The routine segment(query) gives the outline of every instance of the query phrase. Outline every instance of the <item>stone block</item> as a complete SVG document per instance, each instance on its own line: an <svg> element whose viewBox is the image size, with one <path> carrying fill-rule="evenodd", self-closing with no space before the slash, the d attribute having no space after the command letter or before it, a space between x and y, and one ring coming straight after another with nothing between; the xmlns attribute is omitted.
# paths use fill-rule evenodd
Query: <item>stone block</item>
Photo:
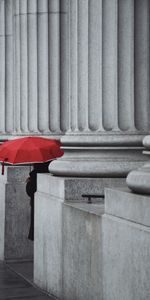
<svg viewBox="0 0 150 300"><path fill-rule="evenodd" d="M57 177L50 174L38 174L37 187L37 191L35 199L35 236L34 259L34 283L59 299L70 300L79 300L88 299L101 300L102 299L102 224L101 222L104 211L104 207L99 197L91 204L87 204L87 199L82 199L82 194L97 194L104 195L104 186L124 186L125 182L125 178L77 178Z"/></svg>
<svg viewBox="0 0 150 300"><path fill-rule="evenodd" d="M31 168L23 166L25 167L5 167L5 175L0 175L0 186L1 190L0 199L0 216L1 220L0 241L0 259L2 260L6 259L7 260L29 259L33 259L33 246L31 241L29 241L27 237L30 224L30 200L26 193L25 189L26 185L26 179L28 176L30 169Z"/></svg>
<svg viewBox="0 0 150 300"><path fill-rule="evenodd" d="M150 217L150 212L149 207L150 201L150 197L134 194L128 190L117 190L107 189L105 198L106 208L105 213L102 218L103 238L103 284L104 300L134 300L132 299L141 300L146 300L150 299L150 263L149 265L150 257L150 225L149 221Z"/></svg>
<svg viewBox="0 0 150 300"><path fill-rule="evenodd" d="M146 300L150 299L150 284L149 286L150 278L150 228L133 222L128 221L112 216L105 215L103 218L103 274L104 284L103 288L105 300L134 300L132 299L141 300Z"/></svg>
<svg viewBox="0 0 150 300"><path fill-rule="evenodd" d="M117 217L132 221L146 226L150 226L150 196L142 195L131 192L128 188L123 188L125 189L106 189L105 194L105 213L111 215L117 216Z"/></svg>
<svg viewBox="0 0 150 300"><path fill-rule="evenodd" d="M53 176L50 174L38 174L37 181L37 190L42 193L48 193L49 195L53 195L54 197L62 199L64 201L70 201L77 202L86 201L86 200L82 198L82 194L95 194L104 195L104 188L107 187L124 187L126 183L125 182L125 178L83 178L59 177Z"/></svg>
<svg viewBox="0 0 150 300"><path fill-rule="evenodd" d="M62 287L62 241L63 237L62 220L62 204L60 200L53 197L47 194L42 194L37 191L35 199L35 230L34 253L34 282L41 288L51 294L61 299Z"/></svg>
<svg viewBox="0 0 150 300"><path fill-rule="evenodd" d="M104 211L104 206L101 204L81 204L81 208L79 204L63 204L63 267L62 290L63 295L62 299L69 300L76 300L74 299L83 300L92 300L90 299L98 300L103 300L102 281L102 229L101 216ZM84 210L84 206L86 206L86 210ZM95 215L95 211L97 212Z"/></svg>

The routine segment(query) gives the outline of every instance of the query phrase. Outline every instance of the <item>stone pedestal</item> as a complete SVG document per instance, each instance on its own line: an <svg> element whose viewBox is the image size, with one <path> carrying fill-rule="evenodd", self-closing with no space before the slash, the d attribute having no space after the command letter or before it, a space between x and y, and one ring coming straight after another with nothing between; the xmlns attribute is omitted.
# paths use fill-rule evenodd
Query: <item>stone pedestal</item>
<svg viewBox="0 0 150 300"><path fill-rule="evenodd" d="M56 177L49 174L38 174L38 190L35 199L35 230L34 263L34 282L49 293L54 295L60 299L71 300L77 299L82 300L87 299L102 300L102 262L101 258L102 254L101 219L104 209L102 198L96 198L92 204L88 204L88 199L82 198L82 194L91 194L104 195L104 186L124 186L125 180L120 178L103 178L99 179L93 178L70 178Z"/></svg>
<svg viewBox="0 0 150 300"><path fill-rule="evenodd" d="M26 183L26 179L28 176L30 169L29 167L5 167L5 174L0 176L0 191L1 189L0 198L0 217L1 221L0 238L0 260L17 260L22 259L29 260L33 258L33 243L27 239L30 222L30 200L26 193L25 189Z"/></svg>
<svg viewBox="0 0 150 300"><path fill-rule="evenodd" d="M134 299L138 300L150 298L150 288L149 284L150 280L150 250L150 197L141 195L134 194L127 189L123 189L117 190L107 189L105 196L105 213L102 218L103 236L103 290L104 292L103 299L108 300L115 300L126 299L130 300Z"/></svg>

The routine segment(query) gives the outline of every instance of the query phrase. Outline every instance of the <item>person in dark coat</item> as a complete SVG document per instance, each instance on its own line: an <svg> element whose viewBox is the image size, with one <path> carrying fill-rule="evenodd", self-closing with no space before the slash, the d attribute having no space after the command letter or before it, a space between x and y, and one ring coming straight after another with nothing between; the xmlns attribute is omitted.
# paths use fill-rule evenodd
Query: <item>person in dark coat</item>
<svg viewBox="0 0 150 300"><path fill-rule="evenodd" d="M30 198L31 213L30 216L30 227L29 231L28 238L29 239L33 241L34 241L34 193L36 192L37 188L37 173L47 173L48 171L48 167L50 163L51 162L46 162L48 163L42 163L34 164L34 168L29 174L29 176L26 181L26 192L27 194Z"/></svg>

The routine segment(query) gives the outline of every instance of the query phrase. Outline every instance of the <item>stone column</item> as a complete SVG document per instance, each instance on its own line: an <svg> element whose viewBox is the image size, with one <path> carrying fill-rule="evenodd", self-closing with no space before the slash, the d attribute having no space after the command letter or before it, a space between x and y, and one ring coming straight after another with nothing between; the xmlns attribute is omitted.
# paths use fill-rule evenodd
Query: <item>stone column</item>
<svg viewBox="0 0 150 300"><path fill-rule="evenodd" d="M103 206L104 188L109 187L124 186L127 173L132 169L143 164L142 148L142 140L149 129L149 52L149 0L131 0L71 0L68 1L69 9L69 108L68 112L69 118L69 128L62 138L63 147L65 151L64 156L50 164L50 172L55 175L45 174L38 176L38 185L35 204L35 228L34 267L34 277L35 283L60 299L91 299L91 293L94 300L103 299L100 283L91 285L92 279L103 277L103 269L100 263L100 256L95 254L93 264L92 255L88 256L84 252L85 248L91 250L93 245L97 245L98 253L101 254L103 239L98 231L99 240L97 240L96 234L100 224L92 226L94 212L98 213L99 209ZM81 196L84 194L93 194L99 197L89 204L86 199ZM80 265L82 261L82 269L79 276L75 277L76 272ZM47 221L51 225L45 230ZM68 283L69 279L71 283L71 291ZM84 218L88 211L88 219ZM76 239L79 232L80 240ZM70 210L74 211L70 216Z"/></svg>
<svg viewBox="0 0 150 300"><path fill-rule="evenodd" d="M14 126L14 121L13 100L13 1L9 0L6 0L5 3L5 106L6 104L5 111L5 130L7 134L11 134L13 132Z"/></svg>
<svg viewBox="0 0 150 300"><path fill-rule="evenodd" d="M149 2L147 1L141 2L143 1L136 1L135 11L137 15L137 21L135 24L136 28L135 35L135 40L139 45L138 50L135 52L136 56L135 56L137 63L141 69L141 72L138 72L137 66L135 70L136 72L136 80L135 82L137 86L137 95L139 95L137 105L137 114L142 118L144 123L149 127L150 119L148 115L144 122L144 111L143 113L144 106L147 102L147 108L149 113L149 80L148 82L149 74L148 63L145 61L149 62L148 56L149 50L149 37L148 39L149 33ZM150 163L148 162L141 168L137 169L134 167L127 177L127 185L135 192L145 194L150 194L150 184L149 186L150 178ZM150 136L146 136L143 141L143 145L144 145L146 149L143 153L146 154L149 159L150 140ZM140 85L142 85L143 89L140 88ZM140 52L143 54L139 56Z"/></svg>
<svg viewBox="0 0 150 300"><path fill-rule="evenodd" d="M60 136L68 129L68 101L67 97L68 83L68 75L67 34L67 10L65 1L40 0L14 0L14 7L15 11L14 16L14 63L15 69L14 92L15 135L37 135Z"/></svg>
<svg viewBox="0 0 150 300"><path fill-rule="evenodd" d="M5 5L4 1L1 1L0 4L0 67L0 93L1 101L0 118L0 130L1 132L5 132Z"/></svg>
<svg viewBox="0 0 150 300"><path fill-rule="evenodd" d="M50 172L56 175L92 177L125 177L130 170L142 165L144 158L142 155L142 140L149 129L149 38L149 1L117 0L108 1L108 0L85 1L69 0L69 54L70 60L69 64L70 68L69 79L69 129L62 139L63 146L65 153L63 157L51 163L50 168Z"/></svg>
<svg viewBox="0 0 150 300"><path fill-rule="evenodd" d="M5 135L9 134L13 132L14 124L13 125L14 120L13 113L13 1L9 0L5 0L7 1L0 1L0 67L0 99L1 103L0 116L0 133Z"/></svg>

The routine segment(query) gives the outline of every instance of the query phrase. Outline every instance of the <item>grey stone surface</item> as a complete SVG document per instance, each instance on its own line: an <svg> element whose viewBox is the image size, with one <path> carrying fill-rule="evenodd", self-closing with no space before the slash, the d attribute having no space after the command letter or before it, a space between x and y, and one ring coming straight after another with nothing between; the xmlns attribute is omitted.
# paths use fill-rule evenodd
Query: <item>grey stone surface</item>
<svg viewBox="0 0 150 300"><path fill-rule="evenodd" d="M61 299L90 299L102 299L102 265L101 256L102 241L101 232L101 216L104 212L104 207L101 203L101 199L97 198L95 203L91 204L85 203L88 199L82 198L82 194L97 194L104 195L104 186L124 186L125 182L125 178L66 178L53 176L50 174L38 174L36 199L35 200L35 236L34 259L34 280L36 284L50 293Z"/></svg>
<svg viewBox="0 0 150 300"><path fill-rule="evenodd" d="M149 185L150 179L150 163L146 163L145 165L140 168L136 170L131 171L128 175L126 181L129 188L133 191L137 193L146 194L150 195L150 183Z"/></svg>
<svg viewBox="0 0 150 300"><path fill-rule="evenodd" d="M150 213L150 196L136 194L131 192L129 189L108 189L108 187L105 191L105 213L111 215L121 218L150 227L150 217L149 219Z"/></svg>
<svg viewBox="0 0 150 300"><path fill-rule="evenodd" d="M1 240L0 253L1 259L31 259L33 256L33 246L32 242L27 239L30 222L30 200L25 191L26 181L30 168L28 167L5 167L5 175L0 175L0 184L2 193L0 195L1 208L0 212L1 216L1 221L0 242Z"/></svg>
<svg viewBox="0 0 150 300"><path fill-rule="evenodd" d="M0 192L1 190L0 195L0 218L1 222L0 233L0 260L4 260L4 254L5 250L4 252L5 238L5 197L6 189L6 185L5 183L0 181Z"/></svg>
<svg viewBox="0 0 150 300"><path fill-rule="evenodd" d="M13 133L14 116L14 112L13 103L12 98L13 100L13 58L14 60L13 53L13 3L11 0L7 0L6 2L5 0L5 78L5 112L7 112L7 116L5 113L5 131L9 133Z"/></svg>
<svg viewBox="0 0 150 300"><path fill-rule="evenodd" d="M142 166L144 160L148 159L142 155L142 147L136 147L120 145L121 146L110 146L110 143L108 146L96 145L92 146L92 142L87 145L69 145L69 136L68 138L68 145L64 144L63 148L65 152L63 157L53 161L50 165L49 169L52 174L61 176L82 177L124 177L134 168ZM101 142L97 141L98 145ZM82 142L84 144L84 138ZM114 138L115 142L116 142L115 137ZM89 138L90 141L90 135ZM113 138L112 141L113 144Z"/></svg>
<svg viewBox="0 0 150 300"><path fill-rule="evenodd" d="M141 300L146 300L150 299L150 267L149 263L150 259L150 228L136 223L127 221L110 215L106 215L103 218L103 274L104 284L103 286L104 296L103 296L105 300L134 300L132 299Z"/></svg>
<svg viewBox="0 0 150 300"><path fill-rule="evenodd" d="M60 299L72 300L70 299L91 299L91 297L96 300L102 299L102 268L101 251L102 247L101 230L101 216L104 211L104 206L101 204L69 203L65 203L59 198L46 193L42 193L38 191L36 194L35 205L35 236L34 259L34 281L38 286L57 297Z"/></svg>
<svg viewBox="0 0 150 300"><path fill-rule="evenodd" d="M0 66L1 64L0 73L0 95L1 101L0 118L0 130L1 132L5 132L5 10L4 1L1 1L0 4Z"/></svg>
<svg viewBox="0 0 150 300"><path fill-rule="evenodd" d="M62 140L64 148L65 156L50 164L50 172L55 175L62 176L76 176L91 177L111 177L126 176L133 168L140 167L143 159L141 152L131 149L131 144L139 147L139 141L135 142L136 139L140 139L144 132L147 133L149 125L148 120L149 113L148 102L149 79L148 72L149 64L148 47L149 39L147 38L149 29L148 13L148 1L134 3L131 1L122 1L96 0L88 4L83 0L79 1L75 0L69 2L69 56L70 60L69 71L69 128ZM117 143L118 136L127 140L126 148L123 150L123 144ZM100 140L102 145L103 138L107 141L105 151L100 145ZM140 42L141 37L144 41L144 52ZM110 148L115 142L115 147L114 152ZM104 151L109 158L108 160L104 158ZM141 96L145 104L141 105ZM136 75L134 75L134 66L136 69ZM95 138L95 144L92 143ZM116 159L115 152L118 156Z"/></svg>
<svg viewBox="0 0 150 300"><path fill-rule="evenodd" d="M143 151L144 156L147 156L148 162L142 166L142 167L132 171L128 174L127 179L126 181L128 186L132 191L143 194L147 194L150 195L150 184L149 186L150 178L150 164L149 160L150 150L149 152L150 146L150 136L148 135L146 136L145 136L143 140L143 144L146 149L146 150Z"/></svg>
<svg viewBox="0 0 150 300"><path fill-rule="evenodd" d="M140 147L141 143L141 137L134 135L132 137L128 134L127 136L116 135L112 134L110 136L107 132L107 139L105 135L98 136L90 134L84 135L80 134L80 135L75 134L67 134L62 137L63 148L65 152L63 157L52 162L49 168L50 172L55 175L63 176L90 177L125 177L132 169L143 165L143 161L148 161L147 157L143 156L142 153L143 147ZM139 147L135 147L136 144Z"/></svg>
<svg viewBox="0 0 150 300"><path fill-rule="evenodd" d="M104 294L103 296L105 300L134 300L132 299L141 300L146 300L150 299L150 288L149 284L150 278L150 268L149 264L150 256L150 224L149 220L150 216L150 208L149 210L150 197L141 195L134 194L127 190L117 190L107 189L105 199L106 204L105 213L102 218L103 238L103 288Z"/></svg>
<svg viewBox="0 0 150 300"><path fill-rule="evenodd" d="M125 179L123 178L79 178L81 177L75 178L59 177L53 176L50 174L38 174L37 179L37 190L42 193L47 193L51 196L53 196L57 198L55 199L60 199L63 201L78 201L83 202L88 201L83 198L82 199L82 194L95 194L104 195L104 187L124 187L125 185Z"/></svg>
<svg viewBox="0 0 150 300"><path fill-rule="evenodd" d="M97 206L97 210L99 210L99 216L90 210L93 205L87 204L90 208L89 211L85 211L83 205L81 209L79 204L74 206L68 204L64 204L63 207L63 282L62 280L63 286L63 299L70 300L76 299L81 300L87 299L88 300L94 299L95 300L103 300L102 281L102 232L101 215L104 210L103 205L99 204Z"/></svg>
<svg viewBox="0 0 150 300"><path fill-rule="evenodd" d="M1 133L5 135L5 122L7 131L11 132L16 135L28 134L33 135L37 134L42 135L59 135L65 132L68 128L68 37L68 0L55 1L39 0L40 1L33 0L29 1L25 0L6 0L2 5L1 15L2 19L1 24L7 17L7 11L4 4L11 3L13 7L11 14L13 21L11 28L13 34L11 38L14 45L13 53L14 59L14 66L10 67L10 59L6 59L6 71L9 64L9 77L5 84L7 85L6 93L9 97L6 103L6 112L3 104L0 123L2 123ZM10 101L10 92L12 75L14 76L13 89L14 102ZM5 39L5 31L2 46L2 57L5 56ZM8 58L10 58L11 51L10 47L6 47L8 54ZM5 62L1 72L5 79ZM2 88L2 94L5 89L4 82L1 80ZM14 123L12 116L8 117L14 112ZM9 37L9 44L11 42Z"/></svg>
<svg viewBox="0 0 150 300"><path fill-rule="evenodd" d="M150 135L148 135L144 137L143 142L144 147L149 150L150 148Z"/></svg>
<svg viewBox="0 0 150 300"><path fill-rule="evenodd" d="M37 192L35 199L35 230L34 253L34 281L36 285L50 293L61 299L62 293L62 258L63 252L62 245L62 241L64 238L62 224L62 204L60 200L48 194L44 193Z"/></svg>

